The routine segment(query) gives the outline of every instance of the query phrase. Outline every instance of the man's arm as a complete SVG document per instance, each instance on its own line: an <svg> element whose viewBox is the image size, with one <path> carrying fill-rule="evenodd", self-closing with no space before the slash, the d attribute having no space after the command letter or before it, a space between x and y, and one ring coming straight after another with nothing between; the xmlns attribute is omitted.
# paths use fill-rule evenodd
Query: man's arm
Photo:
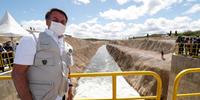
<svg viewBox="0 0 200 100"><path fill-rule="evenodd" d="M68 91L68 95L67 93L68 97L67 100L73 100L73 95L74 97L73 93L72 88L73 87L72 82L70 77L68 77L68 81L69 85L68 83L69 87L68 85L69 90ZM71 72L70 67L68 67L69 71L69 76Z"/></svg>
<svg viewBox="0 0 200 100"><path fill-rule="evenodd" d="M68 95L67 93L68 97L67 100L73 100L74 94L73 96L72 86L69 86Z"/></svg>
<svg viewBox="0 0 200 100"><path fill-rule="evenodd" d="M12 76L14 84L19 95L21 100L32 100L32 96L30 91L29 88L28 83L27 72L29 67L26 65L24 65L14 64L14 67L12 72Z"/></svg>

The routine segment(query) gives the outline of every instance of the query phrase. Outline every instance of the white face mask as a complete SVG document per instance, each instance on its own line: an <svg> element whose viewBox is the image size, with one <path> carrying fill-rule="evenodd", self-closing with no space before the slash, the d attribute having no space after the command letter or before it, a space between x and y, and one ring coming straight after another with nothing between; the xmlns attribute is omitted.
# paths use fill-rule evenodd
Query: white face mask
<svg viewBox="0 0 200 100"><path fill-rule="evenodd" d="M60 23L59 23L52 21L51 20L51 24L49 29L59 36L62 35L63 35L64 31L65 33L66 26Z"/></svg>

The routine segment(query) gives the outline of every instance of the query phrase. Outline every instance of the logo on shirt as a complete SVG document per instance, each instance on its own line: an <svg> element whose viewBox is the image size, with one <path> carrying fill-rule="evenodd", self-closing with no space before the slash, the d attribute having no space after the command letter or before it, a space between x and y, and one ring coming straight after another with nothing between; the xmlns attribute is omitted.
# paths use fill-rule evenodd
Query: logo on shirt
<svg viewBox="0 0 200 100"><path fill-rule="evenodd" d="M43 65L46 65L47 64L47 60L42 60Z"/></svg>

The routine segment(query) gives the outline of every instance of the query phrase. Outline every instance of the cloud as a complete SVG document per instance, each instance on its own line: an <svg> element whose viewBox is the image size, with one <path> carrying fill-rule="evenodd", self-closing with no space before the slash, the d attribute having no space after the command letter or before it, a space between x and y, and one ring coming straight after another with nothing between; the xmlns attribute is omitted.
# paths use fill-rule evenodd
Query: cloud
<svg viewBox="0 0 200 100"><path fill-rule="evenodd" d="M131 0L116 0L116 2L120 5L122 5L127 3ZM102 2L106 2L108 0L99 0Z"/></svg>
<svg viewBox="0 0 200 100"><path fill-rule="evenodd" d="M199 20L193 21L190 25L190 29L188 30L200 30L200 18Z"/></svg>
<svg viewBox="0 0 200 100"><path fill-rule="evenodd" d="M98 19L96 16L95 18L91 18L93 19L87 21L87 23L92 23L90 24L94 23L97 23Z"/></svg>
<svg viewBox="0 0 200 100"><path fill-rule="evenodd" d="M116 19L125 20L131 20L138 19L140 17L146 15L144 14L153 15L164 9L166 9L173 5L173 4L177 3L181 3L183 1L181 0L132 0L132 4L134 2L141 5L138 5L140 6L132 5L125 9L118 9L120 10L114 9L110 9L106 11L102 12L99 13L101 17L106 18L104 19L118 20ZM117 0L119 4L124 4L128 2L128 0Z"/></svg>
<svg viewBox="0 0 200 100"><path fill-rule="evenodd" d="M85 4L89 4L90 2L90 0L73 0L73 4L74 3L78 5Z"/></svg>
<svg viewBox="0 0 200 100"><path fill-rule="evenodd" d="M128 2L130 0L115 0L119 3L118 4L122 5Z"/></svg>
<svg viewBox="0 0 200 100"><path fill-rule="evenodd" d="M193 14L199 12L200 12L200 4L196 4L194 5L190 8L190 9L185 12L185 14Z"/></svg>
<svg viewBox="0 0 200 100"><path fill-rule="evenodd" d="M114 21L116 22L111 22L103 24L98 23L98 18L93 18L84 22L77 24L71 24L67 26L67 29L65 34L71 35L75 37L84 38L89 38L108 39L122 39L132 36L143 36L147 34L147 33L151 34L158 33L165 34L169 32L170 30L174 32L176 30L179 32L181 32L189 30L199 30L200 28L200 20L193 20L189 17L185 16L181 16L171 19L169 19L161 17L157 18L151 18L144 21L144 23L130 23L120 22ZM46 29L45 21L41 20L33 20L29 21L24 21L20 23L25 27L29 28L31 26L36 28L36 30L44 31L45 27Z"/></svg>
<svg viewBox="0 0 200 100"><path fill-rule="evenodd" d="M104 30L110 32L119 32L123 30L126 26L126 24L122 22L112 22L104 25Z"/></svg>
<svg viewBox="0 0 200 100"><path fill-rule="evenodd" d="M76 37L87 38L100 38L109 39L113 38L117 39L126 38L129 36L143 36L148 33L151 34L155 33L159 33L164 34L170 31L170 30L175 31L175 30L179 31L183 31L197 29L198 27L193 26L195 25L199 25L200 28L200 26L197 22L193 21L192 20L192 19L186 16L180 16L182 17L177 17L173 19L167 19L162 17L158 18L152 18L148 19L143 23L137 24L133 23L129 23L127 24L123 22L112 22L104 24L92 23L93 24L87 22L91 22L89 21L75 25L76 24L70 25L69 24L68 32L74 34L72 35ZM193 25L191 28L190 26L193 24Z"/></svg>
<svg viewBox="0 0 200 100"><path fill-rule="evenodd" d="M181 25L182 27L185 26L184 28L187 28L187 24L192 20L188 17L184 16L182 17L177 17L172 20L171 20L164 18L150 19L149 19L145 21L144 25L148 27L156 27L162 30L178 29L180 29Z"/></svg>
<svg viewBox="0 0 200 100"><path fill-rule="evenodd" d="M30 29L30 27L32 27L36 29L34 30L40 31L44 31L45 29L46 28L47 28L45 20L31 20L29 21L22 21L21 24L25 29Z"/></svg>
<svg viewBox="0 0 200 100"><path fill-rule="evenodd" d="M93 38L110 39L116 39L120 37L121 37L121 33L122 33L126 26L126 24L122 22L113 22L105 24L98 24L96 20L98 19L96 18L94 18L92 19L79 24L72 24L67 27L67 33L70 34L75 37L84 38Z"/></svg>
<svg viewBox="0 0 200 100"><path fill-rule="evenodd" d="M137 7L133 5L133 6L128 7L127 9L115 10L111 9L107 11L103 12L100 12L100 16L106 19L117 20L117 19L124 20L130 20L137 19L139 17L144 15L146 11L141 7Z"/></svg>
<svg viewBox="0 0 200 100"><path fill-rule="evenodd" d="M161 18L163 17L158 18L154 18L148 19L142 24L133 24L129 25L128 32L129 33L135 33L132 35L140 36L144 35L148 33L152 34L155 33L159 33L163 34L169 32L170 30L175 31L175 30L180 31L193 30L194 28L195 27L190 27L190 26L194 21L190 20L192 19L186 16L181 16L183 17L177 17L173 19L169 20L171 19Z"/></svg>

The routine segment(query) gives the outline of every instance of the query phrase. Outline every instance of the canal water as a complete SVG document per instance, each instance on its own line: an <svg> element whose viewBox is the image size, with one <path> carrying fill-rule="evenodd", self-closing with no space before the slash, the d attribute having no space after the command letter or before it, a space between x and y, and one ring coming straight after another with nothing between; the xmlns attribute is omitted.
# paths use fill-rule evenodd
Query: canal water
<svg viewBox="0 0 200 100"><path fill-rule="evenodd" d="M112 77L85 77L79 79L78 84L79 84L76 90L75 98L112 98ZM102 72L121 72L121 70L110 54L108 52L105 45L101 47L100 47L92 59L90 64L86 67L85 73ZM124 97L135 96L139 96L139 93L127 83L123 76L117 76L117 97Z"/></svg>

